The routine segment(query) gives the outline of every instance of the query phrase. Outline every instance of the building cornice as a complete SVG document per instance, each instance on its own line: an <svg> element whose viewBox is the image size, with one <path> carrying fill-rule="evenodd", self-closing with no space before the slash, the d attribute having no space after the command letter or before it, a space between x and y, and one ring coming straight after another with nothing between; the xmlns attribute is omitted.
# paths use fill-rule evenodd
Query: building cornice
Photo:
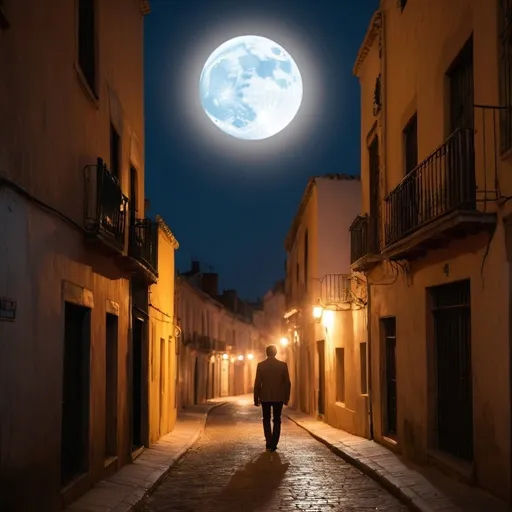
<svg viewBox="0 0 512 512"><path fill-rule="evenodd" d="M355 76L359 76L359 71L372 47L375 40L380 33L382 25L382 14L380 10L377 10L374 14L371 20L369 25L362 45L359 50L353 69L353 73Z"/></svg>
<svg viewBox="0 0 512 512"><path fill-rule="evenodd" d="M149 0L139 0L140 11L142 15L146 15L150 13L151 11L150 4Z"/></svg>
<svg viewBox="0 0 512 512"><path fill-rule="evenodd" d="M360 179L356 176L341 174L327 174L325 175L321 175L310 178L307 184L298 209L297 213L294 218L292 225L285 239L285 249L288 253L292 248L300 225L306 208L308 204L314 188L316 184L316 179L329 179L342 181L343 180L351 181Z"/></svg>
<svg viewBox="0 0 512 512"><path fill-rule="evenodd" d="M159 227L162 231L175 250L179 249L179 243L170 229L163 219L159 214L155 217Z"/></svg>

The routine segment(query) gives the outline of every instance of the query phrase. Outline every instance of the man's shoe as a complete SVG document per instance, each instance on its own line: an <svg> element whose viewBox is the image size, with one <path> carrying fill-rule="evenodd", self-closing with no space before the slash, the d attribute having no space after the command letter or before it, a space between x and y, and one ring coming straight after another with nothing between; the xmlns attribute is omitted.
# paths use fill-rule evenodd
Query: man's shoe
<svg viewBox="0 0 512 512"><path fill-rule="evenodd" d="M271 453L272 452L275 452L277 449L277 447L272 447L274 448L270 448Z"/></svg>

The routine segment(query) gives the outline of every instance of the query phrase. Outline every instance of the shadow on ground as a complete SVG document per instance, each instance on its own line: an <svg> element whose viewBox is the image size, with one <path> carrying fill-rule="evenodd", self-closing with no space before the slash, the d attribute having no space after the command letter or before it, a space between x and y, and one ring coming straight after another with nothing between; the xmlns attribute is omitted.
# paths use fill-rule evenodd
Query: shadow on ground
<svg viewBox="0 0 512 512"><path fill-rule="evenodd" d="M237 471L232 477L228 484L215 499L215 510L219 512L225 512L237 510L244 510L244 512L256 512L268 502L271 500L274 493L280 485L289 467L289 463L283 463L280 456L277 452L263 452L260 456L246 464L244 468Z"/></svg>

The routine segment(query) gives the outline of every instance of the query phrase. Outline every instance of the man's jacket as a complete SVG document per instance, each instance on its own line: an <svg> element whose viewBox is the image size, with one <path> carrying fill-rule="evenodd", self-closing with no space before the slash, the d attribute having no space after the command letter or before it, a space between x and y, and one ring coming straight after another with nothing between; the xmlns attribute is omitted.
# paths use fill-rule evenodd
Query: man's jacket
<svg viewBox="0 0 512 512"><path fill-rule="evenodd" d="M254 386L254 402L289 402L291 386L287 363L279 360L274 357L270 357L258 364L257 369Z"/></svg>

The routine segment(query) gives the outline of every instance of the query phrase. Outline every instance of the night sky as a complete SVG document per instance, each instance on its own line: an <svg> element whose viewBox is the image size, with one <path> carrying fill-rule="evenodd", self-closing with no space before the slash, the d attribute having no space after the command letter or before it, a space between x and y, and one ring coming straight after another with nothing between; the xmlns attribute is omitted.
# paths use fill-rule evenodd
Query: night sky
<svg viewBox="0 0 512 512"><path fill-rule="evenodd" d="M360 174L360 101L358 80L352 75L353 64L378 0L151 0L152 12L145 20L146 195L151 202L150 215L161 214L181 244L176 256L179 271L187 270L193 257L220 274L220 288L236 288L240 296L251 300L263 295L277 280L284 277L285 252L283 242L298 207L305 186L310 176L329 173ZM304 86L304 96L301 109L290 125L274 137L260 141L242 141L229 136L214 126L202 111L198 91L198 81L203 64L215 48L232 37L249 34L265 36L282 45L291 55L300 69Z"/></svg>

